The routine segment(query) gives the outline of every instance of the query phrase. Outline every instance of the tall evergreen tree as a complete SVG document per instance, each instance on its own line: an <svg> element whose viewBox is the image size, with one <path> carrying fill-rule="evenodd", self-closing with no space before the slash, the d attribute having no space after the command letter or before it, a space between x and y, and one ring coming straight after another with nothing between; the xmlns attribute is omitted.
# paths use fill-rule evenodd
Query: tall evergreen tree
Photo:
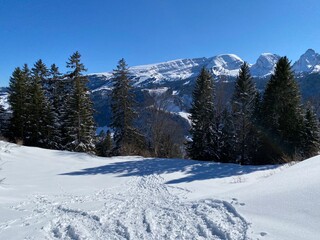
<svg viewBox="0 0 320 240"><path fill-rule="evenodd" d="M111 95L111 99L112 119L111 126L114 130L114 136L115 146L114 150L115 154L119 155L123 155L140 154L143 149L144 149L145 141L144 137L142 136L134 126L134 120L136 116L136 113L134 109L134 105L135 101L130 82L128 75L128 68L126 63L124 59L121 59L118 63L117 67L113 73L114 78L113 83L113 89Z"/></svg>
<svg viewBox="0 0 320 240"><path fill-rule="evenodd" d="M302 139L303 143L303 147L304 157L311 157L319 153L320 147L320 137L319 122L311 104L307 104L307 106L305 116L305 121L304 138Z"/></svg>
<svg viewBox="0 0 320 240"><path fill-rule="evenodd" d="M82 73L86 70L83 63L81 63L81 56L79 52L75 52L69 59L67 63L67 68L71 69L68 75L69 81L73 82L70 94L68 101L65 127L67 131L68 140L66 138L67 144L67 148L72 151L87 152L94 152L94 144L95 126L93 118L93 105L89 95L89 92L86 86L88 79Z"/></svg>
<svg viewBox="0 0 320 240"><path fill-rule="evenodd" d="M267 85L264 94L261 109L261 114L263 123L265 144L269 142L269 149L266 149L266 155L270 156L269 161L274 161L279 162L284 156L292 158L297 154L301 154L301 142L303 130L303 113L301 107L301 101L299 88L294 78L294 75L291 69L290 63L287 57L281 57L275 66L275 71Z"/></svg>
<svg viewBox="0 0 320 240"><path fill-rule="evenodd" d="M43 83L47 82L48 71L47 66L41 61L43 60L38 60L32 69L32 73L30 85L30 97L28 109L28 121L26 143L28 145L44 147L48 147L52 130L51 125L52 127L51 111L49 103L45 95L45 92L43 88Z"/></svg>
<svg viewBox="0 0 320 240"><path fill-rule="evenodd" d="M64 118L66 110L66 101L67 97L65 93L64 85L62 79L62 75L60 72L58 67L54 64L52 64L49 71L48 86L49 86L48 91L49 98L48 99L50 105L51 113L52 124L51 129L51 138L49 143L49 147L55 149L63 149L64 144L63 141L63 127Z"/></svg>
<svg viewBox="0 0 320 240"><path fill-rule="evenodd" d="M201 72L196 81L195 87L193 91L193 100L192 105L190 111L191 128L190 132L192 136L192 141L188 143L187 148L188 154L192 159L205 160L218 160L218 140L215 120L214 95L213 80L211 75L208 71L203 68Z"/></svg>
<svg viewBox="0 0 320 240"><path fill-rule="evenodd" d="M24 141L26 133L26 124L28 119L27 114L28 107L27 104L28 101L27 96L28 92L27 79L24 73L21 68L17 67L12 74L9 84L9 95L8 100L12 110L12 116L10 120L9 132L9 136L12 140L17 141Z"/></svg>
<svg viewBox="0 0 320 240"><path fill-rule="evenodd" d="M236 158L236 151L235 146L236 148L235 128L233 118L231 112L226 108L222 111L222 115L220 118L219 129L218 134L219 132L219 161L221 162L230 163L234 163Z"/></svg>
<svg viewBox="0 0 320 240"><path fill-rule="evenodd" d="M250 70L248 64L244 63L239 70L239 74L236 81L235 86L234 92L232 98L232 114L234 123L235 131L235 147L237 156L236 162L243 164L253 164L255 153L257 149L257 130L254 125L254 115L256 106L257 92L254 82L250 74Z"/></svg>

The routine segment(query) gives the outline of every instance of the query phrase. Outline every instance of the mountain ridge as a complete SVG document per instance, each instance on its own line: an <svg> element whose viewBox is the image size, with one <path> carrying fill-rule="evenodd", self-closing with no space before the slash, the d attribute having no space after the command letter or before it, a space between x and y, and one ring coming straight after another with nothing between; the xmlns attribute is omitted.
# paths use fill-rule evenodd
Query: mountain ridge
<svg viewBox="0 0 320 240"><path fill-rule="evenodd" d="M237 77L241 65L246 61L234 54L221 54L213 57L192 58L180 59L157 63L135 66L129 68L130 76L134 86L142 86L148 83L160 83L164 81L172 81L183 80L197 76L203 67L209 70L215 78L228 77ZM268 53L262 53L258 58L254 64L249 64L252 76L256 78L266 78L272 74L275 66L280 57L278 54ZM292 64L292 69L296 74L311 73L320 73L320 54L316 53L313 49L308 49L305 53L301 55L299 59ZM105 80L109 80L113 77L111 72L104 72L100 73L94 73L88 74L89 78L92 76L101 77Z"/></svg>

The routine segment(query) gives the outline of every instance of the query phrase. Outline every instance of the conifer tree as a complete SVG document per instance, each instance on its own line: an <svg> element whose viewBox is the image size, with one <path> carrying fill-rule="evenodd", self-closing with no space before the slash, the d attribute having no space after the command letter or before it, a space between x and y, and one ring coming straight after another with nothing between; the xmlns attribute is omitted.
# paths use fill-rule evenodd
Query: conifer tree
<svg viewBox="0 0 320 240"><path fill-rule="evenodd" d="M239 74L236 81L235 86L234 92L232 98L232 114L234 123L235 131L235 140L234 145L236 152L236 162L243 164L252 164L253 162L255 153L257 149L257 131L254 125L254 115L256 106L257 92L254 82L250 74L250 70L248 64L244 63L239 70Z"/></svg>
<svg viewBox="0 0 320 240"><path fill-rule="evenodd" d="M45 92L43 88L43 83L47 82L48 70L42 60L38 60L32 69L32 75L30 85L30 97L28 109L28 122L26 143L27 145L44 147L48 147L50 140L52 129L52 124L51 111L49 103L45 95Z"/></svg>
<svg viewBox="0 0 320 240"><path fill-rule="evenodd" d="M305 123L304 134L303 143L304 157L308 158L314 156L319 153L320 147L320 139L319 122L311 104L307 104L307 105L305 117Z"/></svg>
<svg viewBox="0 0 320 240"><path fill-rule="evenodd" d="M128 75L128 68L126 63L124 59L121 59L113 73L114 78L113 81L113 89L111 95L111 99L112 119L111 126L114 130L114 140L115 144L114 153L117 155L125 155L140 154L145 147L145 141L144 136L142 136L134 126L134 120L136 116L136 113L134 109L134 105L135 101L130 82Z"/></svg>
<svg viewBox="0 0 320 240"><path fill-rule="evenodd" d="M60 72L58 67L54 64L52 64L49 71L48 86L49 86L48 90L49 94L49 102L51 111L52 125L51 139L50 140L49 147L55 149L63 149L64 144L63 141L63 133L66 131L63 131L63 126L64 118L66 110L66 103L67 95L65 94L66 90L64 89L64 85L62 79L62 75Z"/></svg>
<svg viewBox="0 0 320 240"><path fill-rule="evenodd" d="M261 113L263 125L265 143L269 143L269 149L265 149L266 153L269 157L269 161L281 162L281 158L286 157L292 158L297 154L301 154L301 142L303 130L303 113L301 107L300 91L294 77L294 75L291 69L290 63L287 57L281 57L275 66L275 71L267 85L264 94L261 109Z"/></svg>
<svg viewBox="0 0 320 240"><path fill-rule="evenodd" d="M28 108L27 103L28 102L27 95L28 92L27 79L24 73L21 68L17 67L12 74L9 84L9 95L8 100L12 110L12 116L10 120L9 131L9 136L12 140L17 141L24 141L26 133L26 126L28 118L27 113Z"/></svg>
<svg viewBox="0 0 320 240"><path fill-rule="evenodd" d="M221 120L219 126L219 160L220 162L229 163L234 163L236 158L236 152L235 145L236 147L235 141L236 143L235 136L235 128L233 119L232 114L227 110L229 109L225 108L222 113Z"/></svg>
<svg viewBox="0 0 320 240"><path fill-rule="evenodd" d="M6 122L6 111L2 105L0 105L0 136L4 136L5 130L7 126L5 125L7 125Z"/></svg>
<svg viewBox="0 0 320 240"><path fill-rule="evenodd" d="M187 148L188 154L192 159L205 160L218 160L218 140L215 120L214 95L213 80L211 75L208 71L203 68L201 72L196 81L195 87L193 91L193 100L190 112L191 128L190 132L192 136L192 141L188 143Z"/></svg>
<svg viewBox="0 0 320 240"><path fill-rule="evenodd" d="M69 81L73 82L70 94L68 101L65 126L67 133L68 138L66 139L67 143L67 148L72 151L87 152L94 152L95 147L93 142L94 138L95 130L95 126L93 118L93 105L89 95L89 92L86 86L88 80L82 73L86 70L83 63L81 63L81 56L79 52L75 52L69 59L67 63L67 68L71 69L68 75Z"/></svg>

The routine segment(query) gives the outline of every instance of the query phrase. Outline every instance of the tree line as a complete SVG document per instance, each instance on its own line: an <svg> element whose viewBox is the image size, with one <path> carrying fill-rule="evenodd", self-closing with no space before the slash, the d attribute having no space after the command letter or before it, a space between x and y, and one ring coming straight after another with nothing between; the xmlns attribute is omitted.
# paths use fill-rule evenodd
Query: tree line
<svg viewBox="0 0 320 240"><path fill-rule="evenodd" d="M302 105L299 88L296 82L287 56L279 59L263 94L258 91L251 76L248 64L244 63L240 68L231 100L217 119L216 113L214 84L212 75L204 68L197 79L193 93L193 100L190 117L192 124L190 132L193 139L187 143L187 152L192 159L207 160L245 164L270 164L301 160L316 155L319 150L319 122L310 103Z"/></svg>
<svg viewBox="0 0 320 240"><path fill-rule="evenodd" d="M80 52L75 52L68 60L66 66L69 72L62 74L54 63L49 69L40 58L31 69L26 64L22 67L17 67L13 72L9 84L9 104L12 112L8 122L0 121L2 128L1 133L11 141L29 146L33 146L52 149L94 153L101 156L128 155L139 155L159 157L182 157L181 150L172 140L174 136L174 131L170 132L170 121L167 113L160 109L146 109L145 114L152 114L153 121L144 121L144 125L149 127L143 133L137 127L138 114L136 110L136 104L133 89L130 83L128 66L122 58L113 72L113 89L110 95L111 99L112 119L111 125L112 131L103 132L96 136L96 127L93 117L94 109L87 84L88 80L84 73L86 69L81 60ZM4 109L0 108L0 115L4 117Z"/></svg>
<svg viewBox="0 0 320 240"><path fill-rule="evenodd" d="M125 60L121 59L113 72L113 87L110 95L111 101L111 131L103 132L96 136L93 115L93 106L87 86L88 78L83 74L86 70L79 52L75 52L67 61L68 72L64 74L60 73L59 68L54 64L49 68L39 59L30 70L27 64L14 70L9 85L9 98L12 114L6 127L1 127L4 135L12 141L22 143L26 145L54 149L95 153L101 156L128 155L138 155L158 157L182 157L184 150L182 146L183 137L177 123L170 119L171 114L166 112L155 103L138 114L133 89L130 83L129 70ZM283 56L278 62L264 92L260 93L256 87L246 62L240 68L231 100L223 107L217 103L215 87L212 74L203 68L196 81L192 96L193 100L190 112L191 127L190 132L192 139L186 143L186 156L193 159L245 164L271 164L303 159L317 154L319 149L319 123L310 103L302 105L299 89L294 77L289 60ZM140 121L140 128L136 123ZM4 111L0 107L0 113Z"/></svg>
<svg viewBox="0 0 320 240"><path fill-rule="evenodd" d="M26 63L22 68L18 67L13 71L9 84L9 95L8 99L12 112L7 128L4 134L9 140L29 146L34 146L53 149L88 152L94 152L95 148L93 137L95 133L95 126L93 118L93 107L86 84L87 78L83 74L86 70L81 60L81 55L77 51L67 60L68 73L64 74L60 73L59 68L53 63L49 69L40 58L31 69Z"/></svg>

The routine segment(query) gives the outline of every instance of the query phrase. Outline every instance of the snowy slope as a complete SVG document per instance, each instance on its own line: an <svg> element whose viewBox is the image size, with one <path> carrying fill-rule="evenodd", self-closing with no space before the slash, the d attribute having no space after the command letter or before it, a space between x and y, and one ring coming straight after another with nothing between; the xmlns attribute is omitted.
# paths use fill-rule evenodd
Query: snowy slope
<svg viewBox="0 0 320 240"><path fill-rule="evenodd" d="M318 187L320 182L320 156L292 166L241 166L230 164L218 164L185 160L163 159L148 159L137 157L100 158L83 154L24 147L0 142L0 154L2 165L0 176L6 178L0 186L0 239L294 239L318 239L320 218L319 193Z"/></svg>

